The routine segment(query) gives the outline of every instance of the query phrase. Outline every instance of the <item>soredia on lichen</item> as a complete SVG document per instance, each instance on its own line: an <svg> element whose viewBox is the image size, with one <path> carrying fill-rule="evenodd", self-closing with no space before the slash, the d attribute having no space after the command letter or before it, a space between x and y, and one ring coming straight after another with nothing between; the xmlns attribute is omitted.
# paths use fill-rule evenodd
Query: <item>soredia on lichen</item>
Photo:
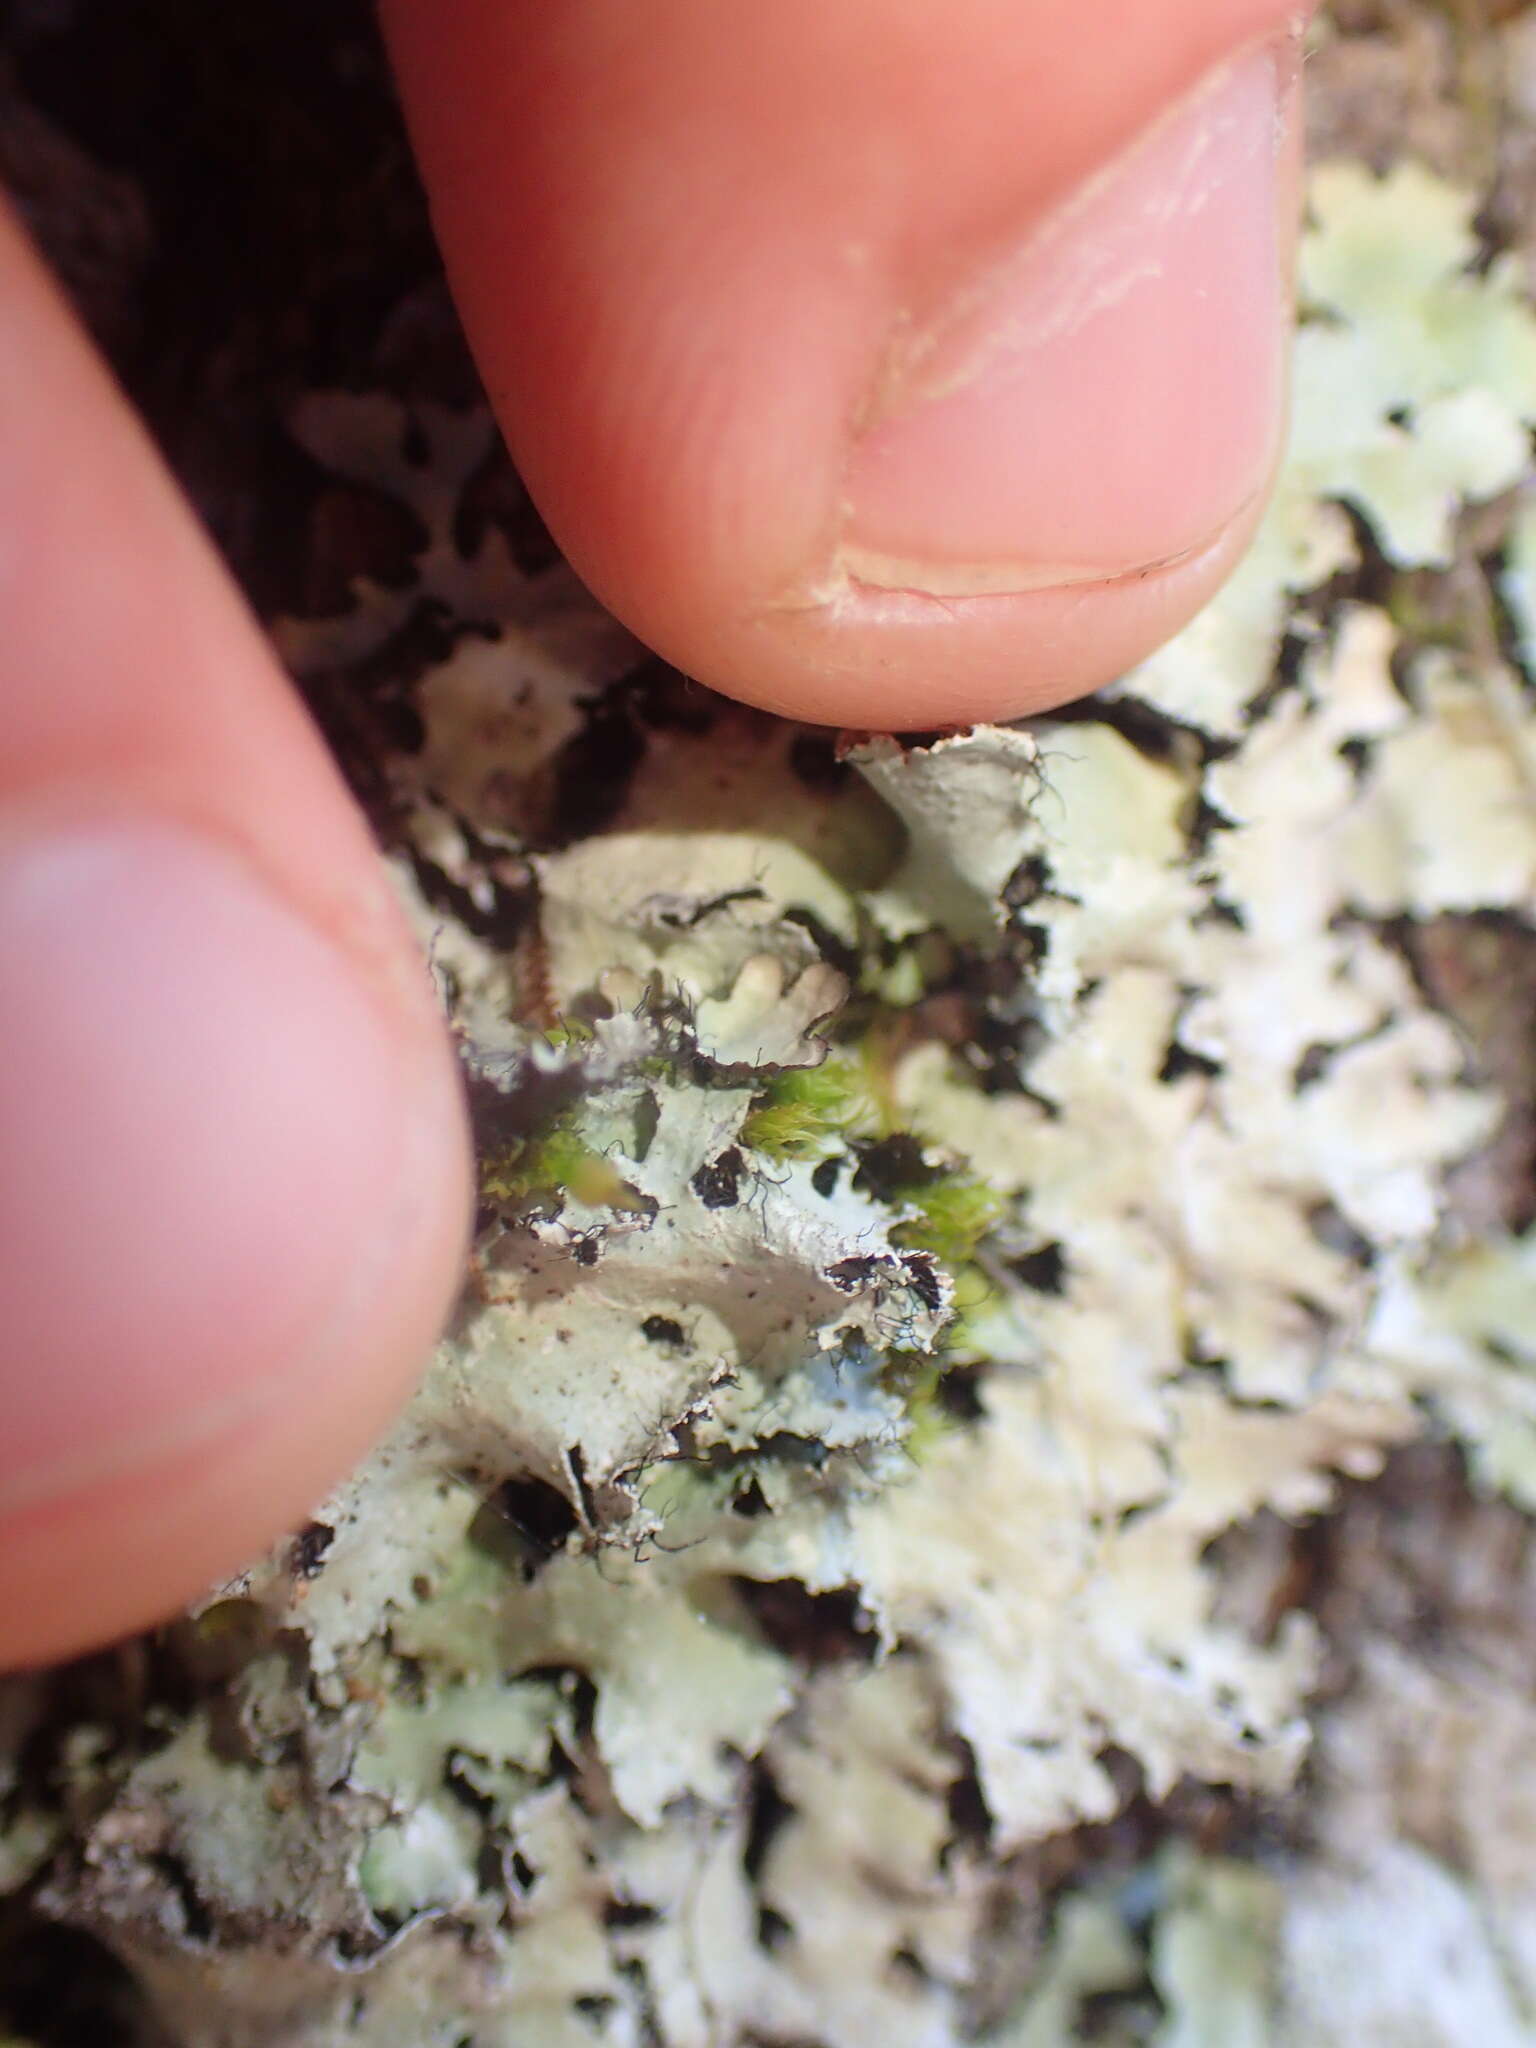
<svg viewBox="0 0 1536 2048"><path fill-rule="evenodd" d="M1531 1768L1531 1717L1510 1688L1373 1649L1370 1684L1327 1718L1316 1767L1346 1819L1258 1859L1178 1838L1180 1799L1283 1800L1307 1754L1321 1637L1299 1591L1255 1612L1221 1562L1232 1531L1303 1523L1426 1432L1459 1438L1480 1484L1536 1504L1535 1264L1517 1204L1474 1235L1453 1198L1509 1116L1498 1068L1428 983L1404 934L1479 917L1523 944L1536 906L1530 496L1495 567L1506 637L1416 640L1390 579L1450 565L1463 507L1530 481L1536 330L1512 257L1480 261L1472 197L1408 161L1386 175L1327 165L1312 180L1292 448L1269 521L1235 582L1188 632L1087 713L914 743L828 740L727 707L649 670L561 569L522 572L494 530L466 554L453 521L485 424L380 398L310 398L295 424L315 459L407 498L424 524L417 591L455 631L413 686L424 744L390 759L399 882L458 1033L481 1147L481 1210L470 1284L421 1391L390 1437L301 1533L136 1655L115 1686L16 1682L0 1703L0 1887L108 1945L139 1981L162 2038L194 2048L734 2048L734 2043L1059 2048L1084 2040L1208 2048L1382 2040L1513 2045L1536 1996L1529 1848L1454 1834L1476 1797L1476 1724ZM1445 1824L1418 1833L1353 1766L1390 1697L1411 1698L1445 1773ZM300 668L373 658L403 626L408 595L365 583L345 618L283 630ZM1075 1828L1172 1802L1135 1854L1061 1851ZM1433 1945L1457 1954L1472 2023L1445 2016ZM1384 1972L1372 1899L1414 1931Z"/></svg>

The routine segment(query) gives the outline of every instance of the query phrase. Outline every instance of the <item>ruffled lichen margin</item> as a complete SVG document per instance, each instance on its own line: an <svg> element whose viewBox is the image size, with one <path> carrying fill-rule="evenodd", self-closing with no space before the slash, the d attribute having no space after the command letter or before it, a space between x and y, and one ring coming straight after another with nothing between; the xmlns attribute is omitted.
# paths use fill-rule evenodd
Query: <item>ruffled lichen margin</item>
<svg viewBox="0 0 1536 2048"><path fill-rule="evenodd" d="M127 1964L164 2039L194 2048L818 2048L1381 2042L1527 2042L1536 2004L1536 1853L1453 1817L1536 1784L1536 1716L1509 1678L1365 1645L1359 1681L1309 1751L1323 1640L1300 1592L1247 1585L1232 1531L1317 1517L1400 1445L1455 1438L1478 1485L1536 1506L1536 1268L1519 1081L1464 993L1481 945L1509 977L1536 918L1535 323L1516 262L1480 242L1473 194L1406 160L1386 174L1330 163L1312 174L1292 444L1276 504L1245 568L1180 641L1080 713L916 741L816 734L731 709L652 671L561 568L524 572L492 529L466 554L454 514L490 431L484 418L327 394L300 406L293 431L319 462L402 497L424 525L410 589L360 584L345 616L280 631L299 672L367 660L425 602L449 647L413 684L423 740L391 765L397 873L461 1047L481 1141L482 1203L473 1272L454 1327L397 1431L301 1533L104 1677L13 1680L0 1695L0 1889L101 1940ZM1255 1825L1222 1857L1178 1819L1193 1786L1276 1812L1304 1768L1314 1789L1306 1840ZM1480 627L1422 609L1457 560L1465 507L1503 504ZM1446 1819L1432 1846L1402 1823L1383 1759L1392 1744L1434 1764ZM1069 1855L1041 1890L1041 1848L1126 1812L1157 1812L1136 1854Z"/></svg>

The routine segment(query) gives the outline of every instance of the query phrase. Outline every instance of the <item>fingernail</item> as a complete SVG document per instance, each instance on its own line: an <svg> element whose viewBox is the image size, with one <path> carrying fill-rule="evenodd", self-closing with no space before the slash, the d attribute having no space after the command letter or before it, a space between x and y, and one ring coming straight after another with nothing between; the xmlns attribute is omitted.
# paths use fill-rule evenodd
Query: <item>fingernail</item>
<svg viewBox="0 0 1536 2048"><path fill-rule="evenodd" d="M441 1204L455 1146L452 1107L429 1032L415 1045L343 954L232 851L173 824L133 819L0 841L0 1432L0 1514L75 1492L159 1456L276 1398L296 1399L343 1355L350 1324L404 1251L428 1204Z"/></svg>
<svg viewBox="0 0 1536 2048"><path fill-rule="evenodd" d="M958 594L1021 590L1122 576L1197 552L1263 489L1275 456L1282 419L1292 191L1286 133L1295 111L1294 57L1289 46L1252 49L1217 72L962 295L927 333L897 348L848 469L842 571L871 585Z"/></svg>

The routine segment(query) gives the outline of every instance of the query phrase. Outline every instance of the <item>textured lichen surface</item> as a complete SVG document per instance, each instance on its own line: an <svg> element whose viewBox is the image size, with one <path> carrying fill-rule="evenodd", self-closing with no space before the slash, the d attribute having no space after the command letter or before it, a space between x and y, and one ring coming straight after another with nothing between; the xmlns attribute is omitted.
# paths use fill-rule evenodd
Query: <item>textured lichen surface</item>
<svg viewBox="0 0 1536 2048"><path fill-rule="evenodd" d="M475 1267L455 1324L399 1429L307 1528L172 1629L108 1662L0 1690L0 1892L106 1943L142 1990L142 2038L201 2048L865 2048L1507 2044L1536 2039L1536 1711L1512 1648L1536 1603L1489 1618L1476 1589L1519 1580L1536 1488L1536 1301L1529 1025L1536 890L1536 322L1519 258L1484 242L1486 191L1412 157L1313 170L1291 454L1251 561L1182 639L1083 712L914 743L813 733L731 709L651 667L560 567L521 566L495 524L467 539L462 511L492 432L484 416L375 396L311 395L291 430L326 470L407 505L420 525L408 583L356 580L347 609L278 630L300 676L380 672L434 628L404 687L420 727L381 767L397 875L461 1045L482 1147ZM1466 1512L1461 1581L1397 1533L1354 1539L1375 1476L1450 1441L1497 1508ZM1374 38L1327 30L1317 56L1325 90Z"/></svg>

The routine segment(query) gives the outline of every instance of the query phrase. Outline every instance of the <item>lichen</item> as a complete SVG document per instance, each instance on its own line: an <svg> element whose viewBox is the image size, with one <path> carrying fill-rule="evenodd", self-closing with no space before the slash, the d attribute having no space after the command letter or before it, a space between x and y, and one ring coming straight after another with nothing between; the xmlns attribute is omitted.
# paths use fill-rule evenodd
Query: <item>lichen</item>
<svg viewBox="0 0 1536 2048"><path fill-rule="evenodd" d="M1479 200L1408 158L1380 177L1356 163L1321 164L1311 175L1300 274L1303 315L1294 368L1294 412L1283 475L1257 542L1229 586L1186 632L1127 679L1126 691L1212 733L1237 736L1246 709L1268 682L1287 622L1287 596L1310 591L1359 561L1359 547L1341 508L1350 506L1368 522L1375 546L1396 565L1450 564L1455 514L1467 502L1490 498L1529 475L1529 430L1536 421L1536 333L1518 260L1507 255L1486 265L1473 223Z"/></svg>

